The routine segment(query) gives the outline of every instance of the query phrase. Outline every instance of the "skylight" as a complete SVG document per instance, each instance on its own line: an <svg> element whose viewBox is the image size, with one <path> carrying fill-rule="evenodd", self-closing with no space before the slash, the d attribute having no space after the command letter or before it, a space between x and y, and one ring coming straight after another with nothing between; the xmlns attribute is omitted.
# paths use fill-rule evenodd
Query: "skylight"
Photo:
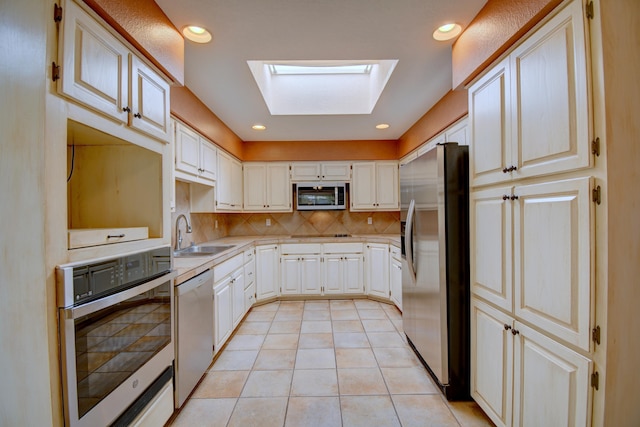
<svg viewBox="0 0 640 427"><path fill-rule="evenodd" d="M356 61L337 60L333 61L264 61L247 61L247 62L271 115L328 115L371 114L398 61L394 60Z"/></svg>

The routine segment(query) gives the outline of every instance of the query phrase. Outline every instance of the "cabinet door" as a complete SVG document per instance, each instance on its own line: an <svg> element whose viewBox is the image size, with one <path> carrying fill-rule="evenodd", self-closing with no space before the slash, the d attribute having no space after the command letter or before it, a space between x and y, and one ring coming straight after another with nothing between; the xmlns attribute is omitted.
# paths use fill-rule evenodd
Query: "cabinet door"
<svg viewBox="0 0 640 427"><path fill-rule="evenodd" d="M321 166L321 174L320 179L328 181L349 181L351 178L351 165L348 163L331 162L327 163L323 163Z"/></svg>
<svg viewBox="0 0 640 427"><path fill-rule="evenodd" d="M195 132L179 123L176 126L175 168L180 171L192 174L197 176L199 173L200 146L199 137Z"/></svg>
<svg viewBox="0 0 640 427"><path fill-rule="evenodd" d="M398 165L395 161L390 163L378 163L376 166L376 209L395 210L399 209L399 199L398 195L399 191Z"/></svg>
<svg viewBox="0 0 640 427"><path fill-rule="evenodd" d="M168 140L169 134L169 125L170 115L169 111L170 95L169 93L170 89L169 84L154 71L136 57L132 55L131 64L131 92L130 96L131 112L131 126L154 137L164 140Z"/></svg>
<svg viewBox="0 0 640 427"><path fill-rule="evenodd" d="M232 312L232 293L230 285L231 278L227 277L214 286L214 344L215 352L219 351L224 343L230 335L233 327Z"/></svg>
<svg viewBox="0 0 640 427"><path fill-rule="evenodd" d="M453 126L445 132L445 142L451 142L457 143L460 145L468 145L468 119L465 119Z"/></svg>
<svg viewBox="0 0 640 427"><path fill-rule="evenodd" d="M241 167L236 166L236 161L231 156L221 151L217 151L217 157L218 161L216 190L217 200L216 206L217 210L226 211L237 211L242 209L242 178ZM240 168L240 173L236 170ZM239 173L240 177L237 176Z"/></svg>
<svg viewBox="0 0 640 427"><path fill-rule="evenodd" d="M241 211L243 202L243 175L242 164L238 161L234 159L231 159L231 206L234 211Z"/></svg>
<svg viewBox="0 0 640 427"><path fill-rule="evenodd" d="M300 278L301 274L300 270L301 258L299 255L283 255L281 258L281 281L280 290L282 295L290 294L297 295L301 293L301 287Z"/></svg>
<svg viewBox="0 0 640 427"><path fill-rule="evenodd" d="M256 247L256 277L257 301L278 296L279 267L278 252L278 247L275 245L264 245Z"/></svg>
<svg viewBox="0 0 640 427"><path fill-rule="evenodd" d="M469 121L471 142L470 147L470 185L474 186L510 180L512 174L502 171L511 165L511 126L509 106L510 98L509 71L508 58L498 64L469 89Z"/></svg>
<svg viewBox="0 0 640 427"><path fill-rule="evenodd" d="M514 341L514 383L513 426L570 426L574 427L590 425L590 412L591 388L589 382L591 370L591 361L577 353L517 322L514 327L517 332Z"/></svg>
<svg viewBox="0 0 640 427"><path fill-rule="evenodd" d="M518 199L514 202L514 265L515 315L532 323L564 340L588 351L590 343L590 334L592 249L592 225L591 178L581 178L517 187L513 190Z"/></svg>
<svg viewBox="0 0 640 427"><path fill-rule="evenodd" d="M244 163L244 209L251 211L264 211L267 207L267 194L266 171L266 164L260 164Z"/></svg>
<svg viewBox="0 0 640 427"><path fill-rule="evenodd" d="M470 384L472 397L498 427L511 426L513 406L512 376L513 370L513 340L511 330L514 322L511 317L475 299L472 299L471 310L471 377ZM534 425L563 425L561 424L530 424Z"/></svg>
<svg viewBox="0 0 640 427"><path fill-rule="evenodd" d="M362 254L345 254L342 261L343 275L343 287L344 293L351 294L361 294L365 292L363 279L364 275L364 263Z"/></svg>
<svg viewBox="0 0 640 427"><path fill-rule="evenodd" d="M200 177L214 181L215 181L217 177L217 151L215 147L207 141L200 137Z"/></svg>
<svg viewBox="0 0 640 427"><path fill-rule="evenodd" d="M59 85L60 92L123 123L128 123L128 113L122 109L129 106L128 101L128 72L130 52L121 42L78 6L72 2L66 2L65 14L61 37L61 43L63 56L61 78Z"/></svg>
<svg viewBox="0 0 640 427"><path fill-rule="evenodd" d="M374 162L369 162L365 163L353 163L353 175L350 195L351 199L351 210L371 210L375 208L376 198L376 170Z"/></svg>
<svg viewBox="0 0 640 427"><path fill-rule="evenodd" d="M291 211L292 207L292 200L289 165L285 163L278 164L267 164L266 169L266 185L267 192L266 209L272 211Z"/></svg>
<svg viewBox="0 0 640 427"><path fill-rule="evenodd" d="M300 262L300 288L303 294L320 294L321 292L320 285L322 277L320 266L320 255L305 255Z"/></svg>
<svg viewBox="0 0 640 427"><path fill-rule="evenodd" d="M255 302L255 298L256 288L255 283L253 283L247 287L244 291L245 301L245 313L248 312Z"/></svg>
<svg viewBox="0 0 640 427"><path fill-rule="evenodd" d="M231 280L232 310L233 328L235 328L243 317L245 313L245 299L244 290L245 278L242 267L232 274L233 279Z"/></svg>
<svg viewBox="0 0 640 427"><path fill-rule="evenodd" d="M513 139L516 151L512 161L519 167L513 176L527 177L587 167L591 165L590 142L589 108L585 35L584 15L581 1L574 1L561 11L510 54Z"/></svg>
<svg viewBox="0 0 640 427"><path fill-rule="evenodd" d="M367 244L367 254L366 263L368 292L369 294L384 298L389 298L389 252L388 245L382 244Z"/></svg>
<svg viewBox="0 0 640 427"><path fill-rule="evenodd" d="M513 305L512 262L512 217L513 203L508 199L512 193L512 187L503 187L496 189L472 192L470 196L470 275L471 292L511 313Z"/></svg>
<svg viewBox="0 0 640 427"><path fill-rule="evenodd" d="M402 310L402 269L401 262L395 259L391 259L390 270L390 297L393 302L398 308L398 309Z"/></svg>
<svg viewBox="0 0 640 427"><path fill-rule="evenodd" d="M344 276L343 274L342 255L338 254L333 254L324 256L324 292L327 294L340 294L344 292L343 285Z"/></svg>
<svg viewBox="0 0 640 427"><path fill-rule="evenodd" d="M294 181L316 181L320 180L320 164L313 162L303 162L301 163L292 163L291 168L291 179Z"/></svg>

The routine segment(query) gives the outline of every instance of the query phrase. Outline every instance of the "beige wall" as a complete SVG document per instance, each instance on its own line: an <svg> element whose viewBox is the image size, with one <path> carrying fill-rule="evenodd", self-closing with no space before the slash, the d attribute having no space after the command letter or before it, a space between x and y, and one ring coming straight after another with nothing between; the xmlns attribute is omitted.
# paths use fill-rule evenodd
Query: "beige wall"
<svg viewBox="0 0 640 427"><path fill-rule="evenodd" d="M640 383L640 370L637 365L640 360L640 192L640 85L638 80L640 73L640 2L636 0L624 0L600 1L603 35L604 98L606 113L606 139L608 163L608 274L607 349L604 417L606 426L640 426L640 399L638 391Z"/></svg>
<svg viewBox="0 0 640 427"><path fill-rule="evenodd" d="M47 27L52 15L53 3L39 0L2 1L0 4L0 143L0 224L1 230L0 329L2 379L0 387L0 426L48 426L53 424L52 402L56 401L51 392L50 361L57 358L49 352L48 314L50 309L47 299L45 259L45 144L45 74L48 66L46 53Z"/></svg>

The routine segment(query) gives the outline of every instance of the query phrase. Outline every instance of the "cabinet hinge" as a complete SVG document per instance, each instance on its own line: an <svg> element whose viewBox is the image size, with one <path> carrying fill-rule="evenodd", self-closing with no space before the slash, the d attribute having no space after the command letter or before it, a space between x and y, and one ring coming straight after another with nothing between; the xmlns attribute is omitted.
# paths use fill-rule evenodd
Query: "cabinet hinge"
<svg viewBox="0 0 640 427"><path fill-rule="evenodd" d="M594 18L594 6L593 1L589 1L585 6L585 10L587 18L592 19Z"/></svg>
<svg viewBox="0 0 640 427"><path fill-rule="evenodd" d="M592 190L592 201L597 204L600 205L601 203L601 188L602 187L598 186Z"/></svg>
<svg viewBox="0 0 640 427"><path fill-rule="evenodd" d="M599 373L596 371L592 373L591 378L591 386L597 391L599 388Z"/></svg>
<svg viewBox="0 0 640 427"><path fill-rule="evenodd" d="M52 62L52 81L55 82L60 79L60 66L58 65L54 62Z"/></svg>
<svg viewBox="0 0 640 427"><path fill-rule="evenodd" d="M591 148L592 154L598 157L600 156L600 141L599 137L596 137L591 143Z"/></svg>
<svg viewBox="0 0 640 427"><path fill-rule="evenodd" d="M601 339L601 331L600 326L596 326L596 327L592 329L592 340L593 340L595 344L600 345Z"/></svg>
<svg viewBox="0 0 640 427"><path fill-rule="evenodd" d="M54 22L58 23L62 21L62 17L63 11L62 7L57 4L54 4Z"/></svg>

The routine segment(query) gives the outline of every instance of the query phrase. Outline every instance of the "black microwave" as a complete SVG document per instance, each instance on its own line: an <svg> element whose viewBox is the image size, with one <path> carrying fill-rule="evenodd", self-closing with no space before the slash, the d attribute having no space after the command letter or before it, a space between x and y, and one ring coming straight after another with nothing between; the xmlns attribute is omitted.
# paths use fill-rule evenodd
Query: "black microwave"
<svg viewBox="0 0 640 427"><path fill-rule="evenodd" d="M346 186L344 183L326 182L306 182L296 184L297 210L342 210L346 209Z"/></svg>

